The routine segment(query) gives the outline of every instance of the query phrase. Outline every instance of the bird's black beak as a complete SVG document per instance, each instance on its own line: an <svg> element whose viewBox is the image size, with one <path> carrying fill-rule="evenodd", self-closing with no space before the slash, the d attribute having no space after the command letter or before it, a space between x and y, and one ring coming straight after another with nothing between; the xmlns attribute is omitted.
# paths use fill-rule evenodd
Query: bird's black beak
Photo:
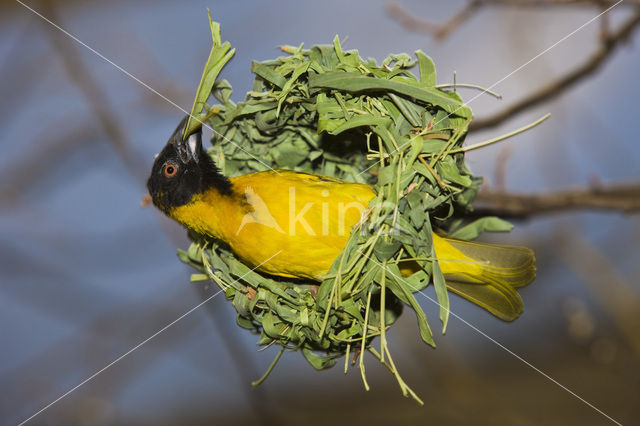
<svg viewBox="0 0 640 426"><path fill-rule="evenodd" d="M200 126L185 138L184 136L189 116L185 116L178 126L169 140L169 143L175 145L178 156L182 162L186 164L191 161L198 162L203 149L202 144L202 128Z"/></svg>

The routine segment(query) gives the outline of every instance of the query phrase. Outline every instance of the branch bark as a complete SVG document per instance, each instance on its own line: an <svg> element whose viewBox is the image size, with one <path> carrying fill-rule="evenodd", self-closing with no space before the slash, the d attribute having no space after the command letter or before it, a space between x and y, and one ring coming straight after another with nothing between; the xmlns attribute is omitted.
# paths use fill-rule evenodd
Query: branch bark
<svg viewBox="0 0 640 426"><path fill-rule="evenodd" d="M615 211L623 213L635 213L640 212L640 181L628 184L620 184L603 187L598 186L589 188L564 189L536 194L528 194L510 193L499 191L480 191L474 204L475 208L473 214L478 216L493 215L514 218L526 218L536 215L555 213L563 211L587 209L594 210Z"/></svg>

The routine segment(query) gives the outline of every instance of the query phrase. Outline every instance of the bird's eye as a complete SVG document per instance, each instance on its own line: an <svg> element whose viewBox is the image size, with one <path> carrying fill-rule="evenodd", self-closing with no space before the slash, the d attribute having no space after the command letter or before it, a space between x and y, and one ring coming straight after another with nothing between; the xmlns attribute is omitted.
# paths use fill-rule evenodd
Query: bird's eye
<svg viewBox="0 0 640 426"><path fill-rule="evenodd" d="M163 172L166 177L172 177L177 173L178 167L177 165L170 163L166 163L163 168Z"/></svg>

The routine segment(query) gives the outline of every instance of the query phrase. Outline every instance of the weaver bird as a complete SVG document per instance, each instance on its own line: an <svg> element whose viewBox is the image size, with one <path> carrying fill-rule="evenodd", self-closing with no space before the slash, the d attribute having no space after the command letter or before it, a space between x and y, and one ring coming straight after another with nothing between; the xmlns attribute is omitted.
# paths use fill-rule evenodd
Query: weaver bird
<svg viewBox="0 0 640 426"><path fill-rule="evenodd" d="M249 266L273 275L321 281L345 246L353 226L361 220L363 212L375 195L372 187L328 177L286 170L271 170L234 177L222 175L202 146L201 128L183 139L187 121L185 117L154 162L147 186L154 205L167 215L189 229L204 236L224 241L241 260ZM528 248L493 245L452 239L433 233L434 250L449 289L486 309L501 319L510 320L517 318L523 309L522 300L515 289L532 281L535 276L534 253ZM400 267L404 275L414 273L418 264L408 262Z"/></svg>

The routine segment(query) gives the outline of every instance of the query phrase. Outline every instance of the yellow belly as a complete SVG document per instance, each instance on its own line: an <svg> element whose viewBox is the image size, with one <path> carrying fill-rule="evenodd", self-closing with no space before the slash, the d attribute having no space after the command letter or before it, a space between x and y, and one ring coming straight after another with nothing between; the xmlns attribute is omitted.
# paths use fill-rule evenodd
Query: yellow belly
<svg viewBox="0 0 640 426"><path fill-rule="evenodd" d="M169 214L175 219L197 232L220 239L228 243L234 253L246 263L268 273L281 276L321 280L346 245L352 227L360 221L364 211L375 194L371 187L362 184L350 183L326 177L281 170L257 173L231 178L235 196L222 196L215 188L198 195L187 205L176 208ZM465 257L441 238L434 234L434 247L438 256L443 258L440 264L444 273L452 272L463 267L472 268L473 266L445 259L460 259ZM414 271L407 265L403 270L406 275Z"/></svg>
<svg viewBox="0 0 640 426"><path fill-rule="evenodd" d="M239 223L231 228L225 239L237 255L257 266L268 259L260 269L275 275L321 280L347 243L352 227L360 220L363 212L375 194L369 186L344 182L336 179L285 171L277 171L281 174L266 172L242 176L232 179L234 190L243 192L249 208L243 213Z"/></svg>

